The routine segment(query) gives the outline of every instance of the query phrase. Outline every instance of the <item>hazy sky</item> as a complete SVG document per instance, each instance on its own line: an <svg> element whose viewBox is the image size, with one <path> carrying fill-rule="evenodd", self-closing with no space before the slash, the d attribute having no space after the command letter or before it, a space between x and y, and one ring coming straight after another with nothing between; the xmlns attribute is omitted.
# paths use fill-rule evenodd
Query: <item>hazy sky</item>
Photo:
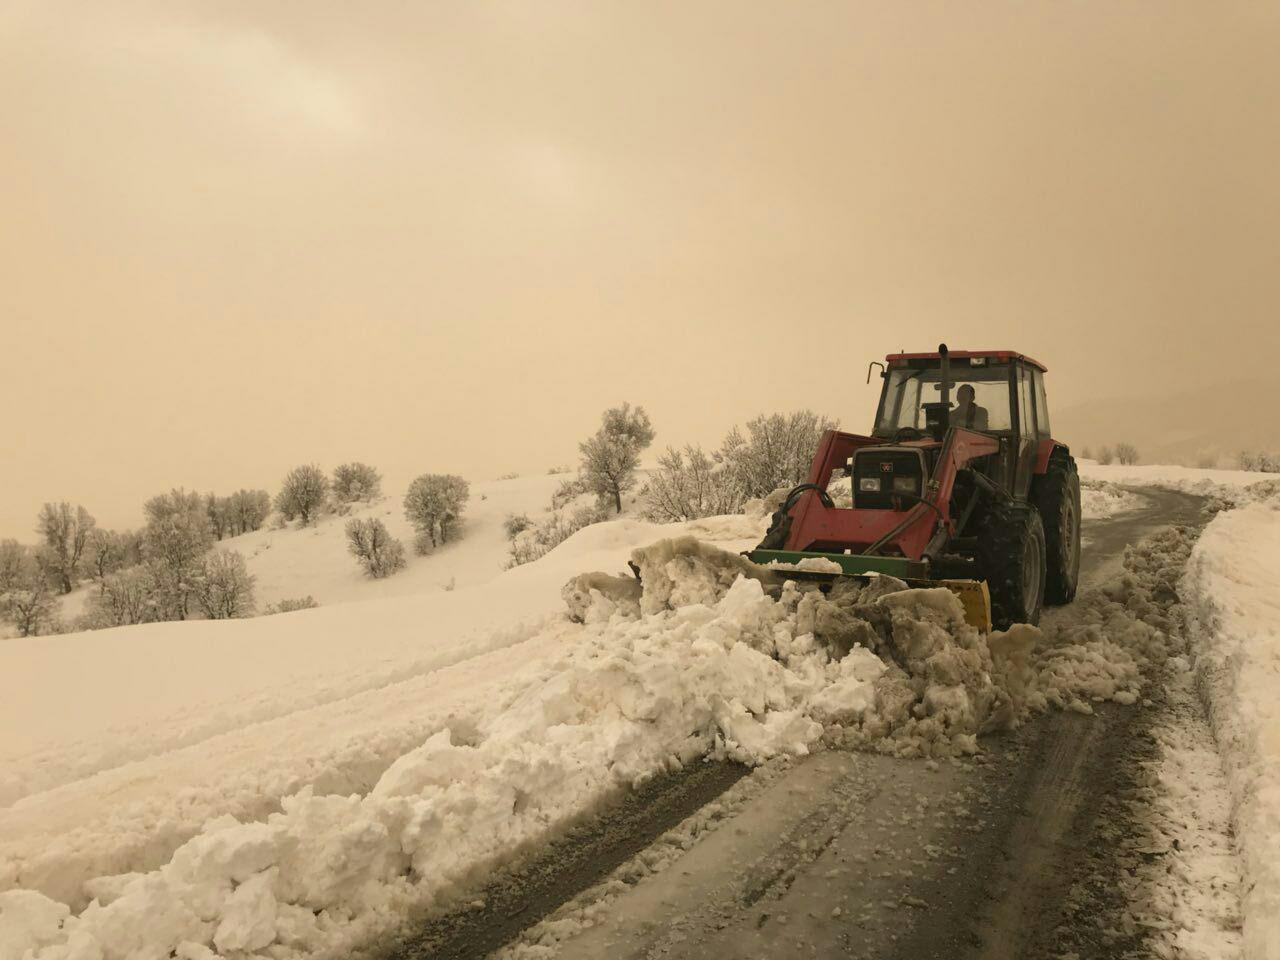
<svg viewBox="0 0 1280 960"><path fill-rule="evenodd" d="M1280 6L1242 3L611 3L85 2L0 2L0 416L0 534L28 538L43 499L82 501L106 526L138 523L143 498L166 488L271 487L296 462L372 461L394 486L422 471L455 471L477 479L569 461L605 406L627 399L649 408L658 443L713 442L733 423L765 410L810 406L864 428L871 414L866 362L898 347L1015 347L1047 362L1052 404L1269 373L1280 345Z"/></svg>

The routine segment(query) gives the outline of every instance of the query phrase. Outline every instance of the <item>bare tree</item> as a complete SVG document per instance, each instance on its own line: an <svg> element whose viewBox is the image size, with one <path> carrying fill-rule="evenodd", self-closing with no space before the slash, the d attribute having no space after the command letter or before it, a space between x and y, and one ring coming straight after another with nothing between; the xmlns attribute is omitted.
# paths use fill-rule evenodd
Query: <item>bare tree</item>
<svg viewBox="0 0 1280 960"><path fill-rule="evenodd" d="M1113 463L1115 458L1114 452L1110 447L1104 446L1098 451L1097 462L1102 465L1109 465Z"/></svg>
<svg viewBox="0 0 1280 960"><path fill-rule="evenodd" d="M271 498L267 491L242 489L227 497L225 503L229 536L236 536L260 529L271 510Z"/></svg>
<svg viewBox="0 0 1280 960"><path fill-rule="evenodd" d="M334 498L341 503L360 501L370 502L381 495L381 478L379 472L372 466L359 462L351 462L334 468L332 487Z"/></svg>
<svg viewBox="0 0 1280 960"><path fill-rule="evenodd" d="M781 487L791 487L804 481L823 433L838 426L836 422L807 409L787 414L775 414L757 417L746 424L746 436L736 427L732 428L715 457L723 464L746 499L763 497Z"/></svg>
<svg viewBox="0 0 1280 960"><path fill-rule="evenodd" d="M602 425L595 435L580 444L580 475L587 489L603 502L612 501L616 513L622 513L622 496L635 485L640 453L651 444L655 434L648 416L642 407L632 408L628 402L619 407L606 410L602 417Z"/></svg>
<svg viewBox="0 0 1280 960"><path fill-rule="evenodd" d="M1138 463L1139 455L1137 449L1132 444L1126 443L1119 443L1115 449L1115 456L1121 465L1132 465Z"/></svg>
<svg viewBox="0 0 1280 960"><path fill-rule="evenodd" d="M208 619L227 619L251 616L254 608L254 590L255 578L249 573L244 557L237 551L213 550L205 557L195 580L195 595L202 610Z"/></svg>
<svg viewBox="0 0 1280 960"><path fill-rule="evenodd" d="M92 577L100 583L109 574L119 569L125 565L127 546L123 536L113 531L100 528L96 528L91 531L86 548L86 558Z"/></svg>
<svg viewBox="0 0 1280 960"><path fill-rule="evenodd" d="M28 548L12 539L0 540L0 596L23 583L25 578L36 572L34 560Z"/></svg>
<svg viewBox="0 0 1280 960"><path fill-rule="evenodd" d="M420 553L449 540L469 498L469 485L464 478L454 475L425 474L412 481L404 498L405 515L418 533L418 548Z"/></svg>
<svg viewBox="0 0 1280 960"><path fill-rule="evenodd" d="M45 632L53 625L56 603L50 589L48 577L37 562L35 552L11 539L0 541L0 619L13 622L22 636L32 636Z"/></svg>
<svg viewBox="0 0 1280 960"><path fill-rule="evenodd" d="M687 446L683 452L669 448L659 460L658 467L649 477L641 493L645 516L656 522L678 522L704 517L736 512L740 510L745 499L735 479L726 468L720 467L699 447Z"/></svg>
<svg viewBox="0 0 1280 960"><path fill-rule="evenodd" d="M0 617L13 622L22 637L35 636L51 630L55 625L56 602L46 578L40 571L34 571L25 576L23 580L0 595Z"/></svg>
<svg viewBox="0 0 1280 960"><path fill-rule="evenodd" d="M58 581L62 593L69 593L73 588L78 566L95 523L94 519L81 505L74 508L66 502L44 504L39 516L37 530L43 541L43 557L51 575Z"/></svg>
<svg viewBox="0 0 1280 960"><path fill-rule="evenodd" d="M287 474L276 497L275 506L287 522L297 517L304 527L315 517L326 502L329 486L328 479L318 466L312 464L297 467Z"/></svg>
<svg viewBox="0 0 1280 960"><path fill-rule="evenodd" d="M349 550L358 560L371 577L380 578L390 575L405 566L405 556L402 544L392 536L380 519L372 518L352 518L345 527Z"/></svg>

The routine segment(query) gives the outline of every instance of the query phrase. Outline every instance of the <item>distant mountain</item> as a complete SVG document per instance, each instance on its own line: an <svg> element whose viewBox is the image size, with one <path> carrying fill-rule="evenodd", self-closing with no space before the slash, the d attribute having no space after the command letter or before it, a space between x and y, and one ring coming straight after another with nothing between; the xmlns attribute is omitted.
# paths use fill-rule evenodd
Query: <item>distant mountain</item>
<svg viewBox="0 0 1280 960"><path fill-rule="evenodd" d="M1137 446L1141 462L1199 465L1200 461L1216 457L1218 467L1233 467L1240 450L1259 450L1280 454L1280 391L1275 383L1262 380L1246 380L1214 384L1162 397L1106 398L1051 412L1054 436L1070 445L1077 455L1087 447L1096 454L1099 448L1127 441Z"/></svg>

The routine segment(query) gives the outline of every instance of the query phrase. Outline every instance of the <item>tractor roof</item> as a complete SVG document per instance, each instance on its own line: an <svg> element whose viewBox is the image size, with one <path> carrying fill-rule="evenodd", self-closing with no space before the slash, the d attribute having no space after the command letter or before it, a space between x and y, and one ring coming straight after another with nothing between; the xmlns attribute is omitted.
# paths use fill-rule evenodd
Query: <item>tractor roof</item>
<svg viewBox="0 0 1280 960"><path fill-rule="evenodd" d="M1021 360L1043 371L1048 371L1044 365L1030 357L1015 351L989 350L983 351L972 351L950 350L948 356L953 359L985 358L1000 362L1008 362L1014 360ZM886 362L922 360L940 360L940 352L933 352L889 354L886 358Z"/></svg>

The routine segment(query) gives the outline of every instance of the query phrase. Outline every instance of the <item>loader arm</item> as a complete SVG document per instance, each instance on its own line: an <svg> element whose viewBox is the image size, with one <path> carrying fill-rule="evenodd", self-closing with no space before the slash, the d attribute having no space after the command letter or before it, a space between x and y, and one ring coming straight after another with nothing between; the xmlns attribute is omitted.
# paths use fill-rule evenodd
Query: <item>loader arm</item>
<svg viewBox="0 0 1280 960"><path fill-rule="evenodd" d="M903 510L877 509L853 509L824 505L814 489L801 494L791 510L792 523L784 549L789 552L865 554L872 545L878 547L873 553L903 557L910 561L922 561L939 525L953 535L950 503L958 470L975 458L999 451L997 439L958 427L948 431L920 499ZM836 468L843 466L859 448L884 444L882 440L828 430L823 436L807 481L825 490ZM910 445L930 446L933 441L917 441Z"/></svg>

